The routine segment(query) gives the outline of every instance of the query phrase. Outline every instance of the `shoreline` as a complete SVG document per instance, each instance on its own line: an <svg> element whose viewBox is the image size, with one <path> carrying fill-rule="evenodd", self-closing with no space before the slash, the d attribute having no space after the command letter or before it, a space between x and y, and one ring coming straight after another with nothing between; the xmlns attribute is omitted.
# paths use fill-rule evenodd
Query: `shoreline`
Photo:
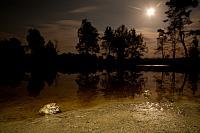
<svg viewBox="0 0 200 133"><path fill-rule="evenodd" d="M12 122L0 123L0 132L8 133L21 132L21 133L26 132L32 133L37 132L48 132L52 133L59 132L200 132L200 125L198 124L200 121L200 117L199 104L193 104L187 103L181 106L173 105L169 103L152 103L148 102L144 103L120 102L114 102L112 103L106 103L92 107L88 108L73 110L54 115L48 115L33 119Z"/></svg>

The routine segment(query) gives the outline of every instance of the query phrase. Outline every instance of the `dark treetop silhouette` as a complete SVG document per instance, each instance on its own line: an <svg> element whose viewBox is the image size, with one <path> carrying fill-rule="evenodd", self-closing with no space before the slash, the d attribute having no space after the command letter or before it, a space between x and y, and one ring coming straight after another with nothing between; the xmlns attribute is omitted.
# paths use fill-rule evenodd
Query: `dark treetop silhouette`
<svg viewBox="0 0 200 133"><path fill-rule="evenodd" d="M137 35L135 29L132 29L128 30L128 28L124 25L120 25L114 32L111 27L107 27L102 38L103 40L103 47L107 52L106 56L107 55L110 55L111 52L120 60L127 58L136 59L141 57L142 55L143 57L143 53L147 52L147 48L146 45L143 40L143 36L141 34Z"/></svg>
<svg viewBox="0 0 200 133"><path fill-rule="evenodd" d="M169 41L171 42L172 51L173 55L172 56L174 60L176 57L176 44L180 42L182 45L184 49L185 56L187 59L188 55L188 49L186 45L186 38L191 35L190 32L191 30L188 31L186 27L188 25L192 24L192 22L190 19L190 15L192 11L191 7L194 8L198 6L198 1L196 0L170 0L166 2L166 7L167 5L168 9L165 13L167 15L167 19L164 20L165 23L167 23L167 31L165 31L161 29L158 30L159 34L159 39L162 51L164 50L163 48L164 42ZM166 37L170 38L167 41ZM163 57L164 57L164 53L162 52ZM168 48L167 50L169 50Z"/></svg>
<svg viewBox="0 0 200 133"><path fill-rule="evenodd" d="M99 37L98 39L99 35L98 32L96 28L92 26L91 21L90 23L87 19L83 19L82 22L81 26L78 30L78 34L79 42L76 47L76 49L80 52L78 53L84 54L95 53L99 53L100 48L99 47L98 43Z"/></svg>

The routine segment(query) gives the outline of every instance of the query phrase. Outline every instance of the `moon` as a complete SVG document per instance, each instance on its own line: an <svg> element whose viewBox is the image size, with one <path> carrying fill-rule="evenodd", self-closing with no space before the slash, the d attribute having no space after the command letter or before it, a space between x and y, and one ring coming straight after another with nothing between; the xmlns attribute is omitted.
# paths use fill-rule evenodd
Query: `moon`
<svg viewBox="0 0 200 133"><path fill-rule="evenodd" d="M155 8L151 7L152 8L148 8L146 11L147 16L152 17L150 16L154 16L156 11Z"/></svg>

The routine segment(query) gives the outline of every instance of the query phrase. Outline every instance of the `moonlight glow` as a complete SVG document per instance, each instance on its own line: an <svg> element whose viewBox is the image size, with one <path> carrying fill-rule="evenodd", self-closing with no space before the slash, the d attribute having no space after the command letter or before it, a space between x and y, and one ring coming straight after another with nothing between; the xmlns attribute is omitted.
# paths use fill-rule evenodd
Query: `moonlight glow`
<svg viewBox="0 0 200 133"><path fill-rule="evenodd" d="M155 15L155 8L149 8L146 10L146 14L150 17Z"/></svg>

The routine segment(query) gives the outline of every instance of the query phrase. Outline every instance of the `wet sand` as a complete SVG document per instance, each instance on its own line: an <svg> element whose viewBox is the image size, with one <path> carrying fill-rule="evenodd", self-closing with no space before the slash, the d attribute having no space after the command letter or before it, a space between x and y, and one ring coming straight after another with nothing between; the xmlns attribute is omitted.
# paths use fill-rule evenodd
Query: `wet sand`
<svg viewBox="0 0 200 133"><path fill-rule="evenodd" d="M38 118L22 120L18 121L6 122L0 122L0 132L7 133L49 133L72 132L128 132L183 132L200 132L200 104L194 103L193 102L189 103L154 103L146 102L142 103L122 102L113 102L111 103L107 103L93 107L68 111L63 112L59 114L42 116Z"/></svg>

